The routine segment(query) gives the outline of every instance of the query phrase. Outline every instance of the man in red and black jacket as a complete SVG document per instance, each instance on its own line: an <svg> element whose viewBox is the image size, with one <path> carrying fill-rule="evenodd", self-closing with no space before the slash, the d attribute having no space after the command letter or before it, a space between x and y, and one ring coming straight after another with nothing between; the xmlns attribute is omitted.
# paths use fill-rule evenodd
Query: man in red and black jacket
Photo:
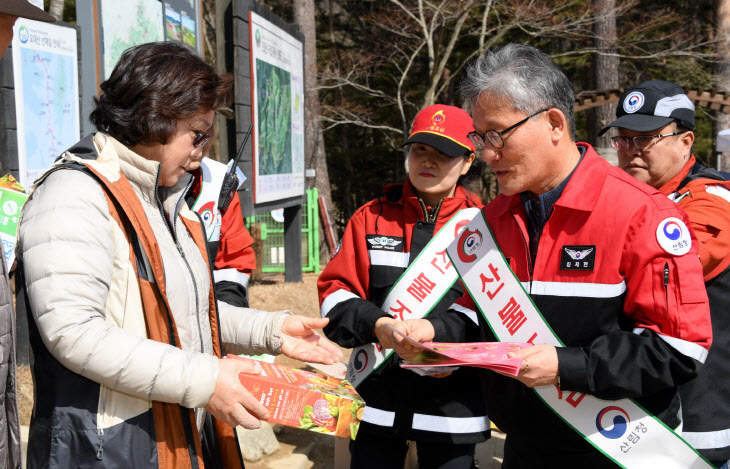
<svg viewBox="0 0 730 469"><path fill-rule="evenodd" d="M617 107L616 120L602 130L601 134L613 127L618 129L618 135L611 138L612 146L617 150L619 166L631 176L654 187L685 210L699 242L699 252L711 311L713 335L713 346L698 377L679 388L682 405L683 427L682 436L712 463L725 469L730 458L730 322L730 184L721 173L698 163L692 153L695 122L695 107L680 86L671 82L652 80L628 88L622 95Z"/></svg>
<svg viewBox="0 0 730 469"><path fill-rule="evenodd" d="M706 357L712 338L708 302L702 278L697 242L685 212L659 192L607 163L588 144L575 142L573 86L547 55L529 45L511 44L500 49L487 51L468 67L461 91L476 127L472 139L495 174L501 192L482 212L504 257L550 329L564 346L558 347L542 342L513 354L525 359L517 377L485 371L488 384L485 399L490 417L506 435L503 469L570 467L613 468L617 464L591 444L530 388L556 385L561 396L588 394L606 400L631 398L673 430L682 425L677 387L696 377ZM478 312L473 300L468 294L458 301L463 309ZM485 323L484 338L493 342L497 338ZM424 330L426 323L410 324L411 330ZM583 417L592 421L598 417L591 413ZM419 340L429 340L428 335L421 332ZM465 316L448 311L457 318Z"/></svg>

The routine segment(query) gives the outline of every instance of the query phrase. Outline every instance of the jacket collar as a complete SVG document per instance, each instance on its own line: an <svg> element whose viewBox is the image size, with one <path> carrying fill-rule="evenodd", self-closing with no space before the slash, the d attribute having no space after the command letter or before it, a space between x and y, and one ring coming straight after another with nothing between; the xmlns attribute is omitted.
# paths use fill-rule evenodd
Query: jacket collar
<svg viewBox="0 0 730 469"><path fill-rule="evenodd" d="M439 211L438 218L447 217L449 218L464 206L464 201L466 201L468 207L479 206L478 201L472 200L477 197L470 194L461 186L457 186L454 195L455 196L443 198ZM418 219L424 218L423 210L418 200L418 197L409 179L403 185L390 185L383 188L386 194L391 191L397 190L399 186L402 187L402 195L398 203L411 210L414 210ZM387 201L387 194L385 198Z"/></svg>
<svg viewBox="0 0 730 469"><path fill-rule="evenodd" d="M598 155L590 144L580 142L576 144L581 153L585 153L582 159L576 168L561 195L554 205L581 211L592 211L599 199L601 191L608 173L607 169L612 166ZM491 202L495 215L501 215L513 208L522 204L520 194L510 196L499 195ZM590 181L589 185L584 181Z"/></svg>
<svg viewBox="0 0 730 469"><path fill-rule="evenodd" d="M94 139L99 152L98 163L105 166L117 161L116 167L128 179L135 190L144 200L157 206L156 191L159 192L165 211L169 213L175 213L175 209L183 199L182 195L190 184L192 176L188 174L183 175L174 186L167 188L162 188L157 185L161 163L149 160L134 152L113 137L103 133L97 133Z"/></svg>
<svg viewBox="0 0 730 469"><path fill-rule="evenodd" d="M678 173L666 183L662 187L658 188L661 193L668 196L673 193L677 191L681 187L681 183L688 174L696 162L694 155L691 155L689 159L685 164L679 173Z"/></svg>

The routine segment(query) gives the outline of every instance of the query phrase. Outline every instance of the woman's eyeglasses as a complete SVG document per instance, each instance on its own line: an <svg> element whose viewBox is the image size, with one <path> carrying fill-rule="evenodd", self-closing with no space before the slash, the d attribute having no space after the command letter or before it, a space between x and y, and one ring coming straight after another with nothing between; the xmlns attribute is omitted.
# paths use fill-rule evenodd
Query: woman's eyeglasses
<svg viewBox="0 0 730 469"><path fill-rule="evenodd" d="M195 148L199 148L205 145L212 137L211 135L205 132L198 129L191 124L186 122L192 129L196 131L196 134L193 141L193 145Z"/></svg>

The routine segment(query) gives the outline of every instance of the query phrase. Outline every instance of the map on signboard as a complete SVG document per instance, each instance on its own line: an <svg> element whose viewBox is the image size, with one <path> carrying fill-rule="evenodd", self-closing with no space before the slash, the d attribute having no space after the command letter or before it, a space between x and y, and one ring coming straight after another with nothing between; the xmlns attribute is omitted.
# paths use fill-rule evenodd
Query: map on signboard
<svg viewBox="0 0 730 469"><path fill-rule="evenodd" d="M257 204L295 197L301 197L304 193L304 86L303 43L276 25L251 11L249 12L251 57L252 119L254 124L253 169L253 203Z"/></svg>
<svg viewBox="0 0 730 469"><path fill-rule="evenodd" d="M76 71L75 57L27 48L23 48L21 52L23 85L24 123L24 138L27 167L39 173L30 175L30 182L55 160L62 152L78 141L78 118L76 111L77 96L74 92L75 87L74 80ZM26 185L29 181L23 181Z"/></svg>
<svg viewBox="0 0 730 469"><path fill-rule="evenodd" d="M265 175L292 173L292 143L291 132L292 128L291 109L291 80L289 72L266 62L257 59L256 63L257 73L257 99L259 122L258 136L259 164L259 174Z"/></svg>
<svg viewBox="0 0 730 469"><path fill-rule="evenodd" d="M15 22L12 46L15 109L18 149L18 169L20 184L29 188L33 181L45 171L61 153L78 141L80 131L77 68L77 37L75 29L20 18Z"/></svg>
<svg viewBox="0 0 730 469"><path fill-rule="evenodd" d="M104 70L105 78L108 78L123 52L131 46L164 40L163 24L163 6L159 0L130 0L122 2L118 0L101 0L104 53Z"/></svg>

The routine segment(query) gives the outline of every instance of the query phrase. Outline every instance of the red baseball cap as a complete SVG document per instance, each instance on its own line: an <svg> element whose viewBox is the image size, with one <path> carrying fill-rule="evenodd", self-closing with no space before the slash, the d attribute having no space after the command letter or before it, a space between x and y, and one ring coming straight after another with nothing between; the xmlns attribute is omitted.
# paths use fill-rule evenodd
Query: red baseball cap
<svg viewBox="0 0 730 469"><path fill-rule="evenodd" d="M418 113L413 122L410 135L403 145L415 143L422 143L430 146L450 157L459 157L468 152L475 152L475 147L467 135L474 130L471 116L466 112L458 107L439 104L435 104L425 108Z"/></svg>

